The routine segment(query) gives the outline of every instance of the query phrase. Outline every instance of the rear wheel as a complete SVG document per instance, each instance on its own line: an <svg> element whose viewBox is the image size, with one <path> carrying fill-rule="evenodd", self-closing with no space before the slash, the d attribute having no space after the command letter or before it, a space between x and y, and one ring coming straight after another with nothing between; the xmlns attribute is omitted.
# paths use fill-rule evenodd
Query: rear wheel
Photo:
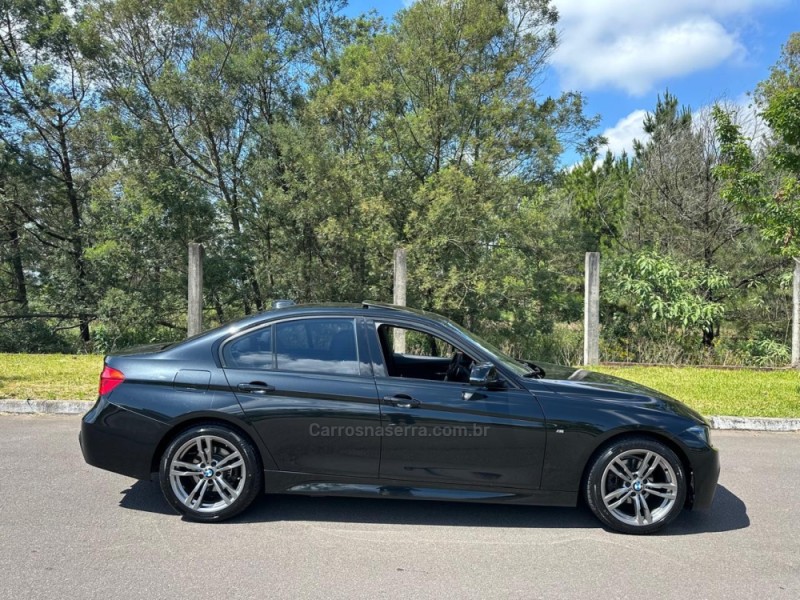
<svg viewBox="0 0 800 600"><path fill-rule="evenodd" d="M652 533L660 529L677 517L683 507L686 496L686 478L681 461L671 449L662 443L649 438L626 438L610 444L596 458L587 477L586 495L588 504L596 516L610 528L624 533L637 534Z"/></svg>
<svg viewBox="0 0 800 600"><path fill-rule="evenodd" d="M250 442L232 429L220 425L209 424L194 427L178 435L169 445L162 458L160 466L160 484L167 501L179 512L192 520L203 521L217 521L230 518L244 510L250 505L262 489L263 473L255 450Z"/></svg>

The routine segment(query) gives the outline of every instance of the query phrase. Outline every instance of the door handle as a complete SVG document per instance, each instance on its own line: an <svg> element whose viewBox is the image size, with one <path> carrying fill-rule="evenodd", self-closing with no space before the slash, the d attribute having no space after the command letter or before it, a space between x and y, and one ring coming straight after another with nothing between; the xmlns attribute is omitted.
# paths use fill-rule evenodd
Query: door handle
<svg viewBox="0 0 800 600"><path fill-rule="evenodd" d="M255 381L248 383L241 383L237 386L239 391L255 394L263 395L270 391L276 389L272 386L260 381Z"/></svg>
<svg viewBox="0 0 800 600"><path fill-rule="evenodd" d="M410 396L403 394L399 394L394 396L384 396L383 401L387 404L401 408L416 408L420 406L420 401Z"/></svg>

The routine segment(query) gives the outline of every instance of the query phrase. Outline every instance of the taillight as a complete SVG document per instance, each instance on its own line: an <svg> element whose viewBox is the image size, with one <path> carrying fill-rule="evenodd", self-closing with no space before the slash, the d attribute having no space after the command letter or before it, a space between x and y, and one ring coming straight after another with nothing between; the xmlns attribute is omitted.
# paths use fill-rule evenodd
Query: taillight
<svg viewBox="0 0 800 600"><path fill-rule="evenodd" d="M104 395L109 393L124 381L124 374L118 370L105 365L100 377L99 390L99 395Z"/></svg>

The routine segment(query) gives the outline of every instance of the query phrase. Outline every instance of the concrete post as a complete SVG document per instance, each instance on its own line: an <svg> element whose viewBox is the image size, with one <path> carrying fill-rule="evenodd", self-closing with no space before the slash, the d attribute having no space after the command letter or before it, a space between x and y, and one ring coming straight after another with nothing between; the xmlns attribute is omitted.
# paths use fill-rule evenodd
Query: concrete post
<svg viewBox="0 0 800 600"><path fill-rule="evenodd" d="M203 329L203 255L204 253L202 244L196 243L190 243L188 255L188 320L187 334L189 337L201 333Z"/></svg>
<svg viewBox="0 0 800 600"><path fill-rule="evenodd" d="M584 310L584 350L583 361L584 365L594 365L599 363L599 334L600 330L599 319L599 290L600 268L600 252L587 252L585 256L585 287Z"/></svg>
<svg viewBox="0 0 800 600"><path fill-rule="evenodd" d="M393 304L401 306L406 306L407 278L407 256L406 249L402 248L396 248L394 252L394 274L393 297ZM396 329L394 332L394 353L406 353L406 346L405 331Z"/></svg>
<svg viewBox="0 0 800 600"><path fill-rule="evenodd" d="M793 287L792 336L792 366L796 368L800 369L800 257L794 257L794 264Z"/></svg>

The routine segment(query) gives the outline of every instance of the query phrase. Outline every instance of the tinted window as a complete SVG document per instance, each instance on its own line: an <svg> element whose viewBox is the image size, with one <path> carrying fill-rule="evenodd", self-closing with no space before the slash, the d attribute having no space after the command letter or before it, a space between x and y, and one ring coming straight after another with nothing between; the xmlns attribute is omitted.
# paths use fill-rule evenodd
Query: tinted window
<svg viewBox="0 0 800 600"><path fill-rule="evenodd" d="M300 320L276 324L276 346L277 368L282 370L357 375L359 374L358 356L354 321L350 319L325 318Z"/></svg>
<svg viewBox="0 0 800 600"><path fill-rule="evenodd" d="M273 365L272 344L272 327L266 327L241 336L224 346L223 355L226 367L254 369L271 369Z"/></svg>

